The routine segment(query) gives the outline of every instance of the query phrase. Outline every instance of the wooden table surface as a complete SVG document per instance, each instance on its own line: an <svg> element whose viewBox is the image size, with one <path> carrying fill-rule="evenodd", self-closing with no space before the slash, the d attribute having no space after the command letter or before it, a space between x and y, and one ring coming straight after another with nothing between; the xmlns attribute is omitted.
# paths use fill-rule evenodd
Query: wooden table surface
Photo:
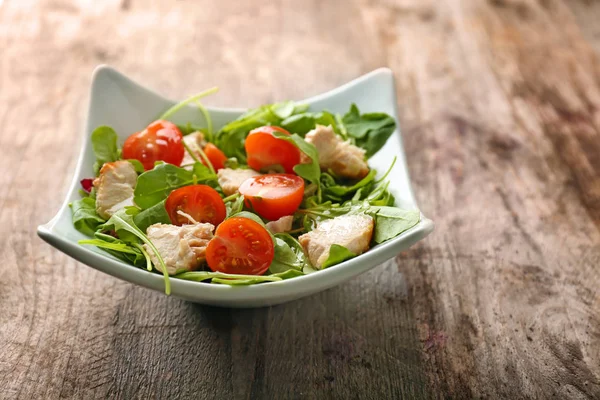
<svg viewBox="0 0 600 400"><path fill-rule="evenodd" d="M600 2L591 0L396 0L278 1L0 0L0 345L0 398L189 398L244 399L552 398L573 399L600 398L600 9ZM80 146L92 69L103 62L175 99L217 84L222 90L205 103L223 106L252 106L284 99L301 99L332 88L380 66L389 66L396 76L402 130L415 192L422 211L436 222L436 231L424 242L346 285L288 304L264 309L232 310L195 305L120 281L73 261L38 239L34 228L50 219L61 204L72 176Z"/></svg>

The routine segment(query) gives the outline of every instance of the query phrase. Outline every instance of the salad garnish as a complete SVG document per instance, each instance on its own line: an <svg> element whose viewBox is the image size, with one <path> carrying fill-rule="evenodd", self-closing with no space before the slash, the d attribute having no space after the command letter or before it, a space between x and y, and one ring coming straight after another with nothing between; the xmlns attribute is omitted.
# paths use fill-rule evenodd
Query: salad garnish
<svg viewBox="0 0 600 400"><path fill-rule="evenodd" d="M388 178L396 162L395 157L383 175L368 166L367 160L380 150L397 127L394 118L384 113L361 113L354 103L344 116L324 110L311 110L308 105L288 101L254 108L221 127L214 127L209 113L199 100L219 90L211 88L174 105L137 132L129 132L121 148L117 133L110 126L99 126L92 132L91 141L95 157L94 176L81 179L81 198L70 203L74 227L89 238L79 241L83 245L92 245L125 262L153 273L163 273L166 294L170 294L170 278L233 286L263 284L315 273L357 256L415 226L420 220L420 211L397 208ZM183 107L197 106L205 125L177 124L172 120Z"/></svg>

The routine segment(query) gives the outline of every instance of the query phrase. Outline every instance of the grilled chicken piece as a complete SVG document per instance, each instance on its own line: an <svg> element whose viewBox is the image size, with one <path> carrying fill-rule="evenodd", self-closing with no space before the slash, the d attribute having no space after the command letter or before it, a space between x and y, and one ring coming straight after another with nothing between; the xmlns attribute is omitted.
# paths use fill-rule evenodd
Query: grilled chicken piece
<svg viewBox="0 0 600 400"><path fill-rule="evenodd" d="M298 239L310 261L313 266L320 269L329 256L329 252L331 245L335 244L346 247L350 251L356 254L360 254L368 250L371 239L373 234L374 222L372 217L362 214L356 215L344 215L320 222L314 230L305 234L301 235Z"/></svg>
<svg viewBox="0 0 600 400"><path fill-rule="evenodd" d="M307 133L305 137L306 142L313 144L316 148L319 154L319 163L322 170L326 170L331 169L337 176L353 179L360 179L365 177L369 173L369 168L365 159L365 150L362 149L345 141L333 131L332 125L328 126L317 125L316 128Z"/></svg>
<svg viewBox="0 0 600 400"><path fill-rule="evenodd" d="M198 160L202 160L200 154L199 149L203 149L207 143L202 132L195 132L188 135L184 136L183 140L187 146L191 149ZM181 165L183 166L195 163L195 161L190 154L186 149Z"/></svg>
<svg viewBox="0 0 600 400"><path fill-rule="evenodd" d="M197 270L206 259L205 253L208 243L213 236L214 225L207 223L197 223L180 226L158 223L147 228L147 236L157 249L164 261L169 275L174 275L180 272L192 271ZM154 252L148 245L144 244L144 247L148 253L152 262L156 269L162 272L162 268Z"/></svg>
<svg viewBox="0 0 600 400"><path fill-rule="evenodd" d="M267 222L266 226L273 234L278 233L282 233L290 231L292 228L293 216L284 216L275 221Z"/></svg>
<svg viewBox="0 0 600 400"><path fill-rule="evenodd" d="M138 176L132 164L127 161L114 161L116 162L105 163L100 170L99 178L94 179L93 184L96 189L96 211L102 218L107 219L111 217L115 212L126 206L132 206L134 191Z"/></svg>
<svg viewBox="0 0 600 400"><path fill-rule="evenodd" d="M218 182L222 189L224 193L228 196L237 192L242 183L246 180L252 177L257 176L261 174L251 169L236 169L224 168L217 171L218 178Z"/></svg>

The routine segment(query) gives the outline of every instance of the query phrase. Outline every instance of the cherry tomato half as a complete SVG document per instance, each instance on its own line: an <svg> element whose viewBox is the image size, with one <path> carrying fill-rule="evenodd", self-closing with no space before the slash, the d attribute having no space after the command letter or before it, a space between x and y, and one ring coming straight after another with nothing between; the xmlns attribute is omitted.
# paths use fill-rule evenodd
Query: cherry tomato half
<svg viewBox="0 0 600 400"><path fill-rule="evenodd" d="M274 257L274 247L272 239L266 229L260 224L250 219L241 217L234 217L226 220L217 227L214 238L209 241L206 251L206 258L208 265L212 271L216 271L235 274L262 275L267 271Z"/></svg>
<svg viewBox="0 0 600 400"><path fill-rule="evenodd" d="M304 191L304 180L300 177L296 175L286 174L267 174L250 178L243 182L238 191L245 197L246 205L253 208L261 217L271 220L276 220L283 216L292 214L297 210L303 199Z"/></svg>
<svg viewBox="0 0 600 400"><path fill-rule="evenodd" d="M225 166L224 164L227 159L226 155L216 146L212 143L208 143L204 148L204 152L208 159L216 170L224 168Z"/></svg>
<svg viewBox="0 0 600 400"><path fill-rule="evenodd" d="M198 222L210 223L216 226L222 222L226 216L226 209L223 201L216 190L206 185L194 185L183 187L172 191L165 202L165 208L172 223L179 226L192 223L188 218L177 213L180 210L189 215Z"/></svg>
<svg viewBox="0 0 600 400"><path fill-rule="evenodd" d="M276 138L272 132L280 132L290 136L290 133L284 129L276 126L264 126L251 131L245 141L245 148L247 155L247 162L250 167L257 171L268 172L269 168L280 165L287 174L294 174L293 167L300 163L300 152L298 148L292 144L282 139Z"/></svg>
<svg viewBox="0 0 600 400"><path fill-rule="evenodd" d="M185 150L182 143L183 137L176 125L168 121L158 120L149 125L143 131L130 135L124 143L122 155L124 159L136 159L140 161L146 170L152 169L156 161L161 161L180 166L184 156Z"/></svg>

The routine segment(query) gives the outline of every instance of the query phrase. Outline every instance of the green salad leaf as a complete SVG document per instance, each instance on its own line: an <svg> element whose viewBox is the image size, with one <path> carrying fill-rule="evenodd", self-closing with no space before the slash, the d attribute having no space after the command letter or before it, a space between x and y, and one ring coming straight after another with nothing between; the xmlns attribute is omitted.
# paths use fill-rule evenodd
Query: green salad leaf
<svg viewBox="0 0 600 400"><path fill-rule="evenodd" d="M357 255L349 250L345 247L337 244L331 244L328 257L322 265L321 270L337 264L357 256Z"/></svg>
<svg viewBox="0 0 600 400"><path fill-rule="evenodd" d="M263 221L257 214L247 211L241 211L239 212L231 215L227 218L237 217L250 219L260 224L261 226L266 227L264 222Z"/></svg>
<svg viewBox="0 0 600 400"><path fill-rule="evenodd" d="M145 172L145 169L143 165L139 160L135 159L128 159L125 161L127 161L132 164L136 172L136 173L140 174Z"/></svg>
<svg viewBox="0 0 600 400"><path fill-rule="evenodd" d="M282 272L268 275L251 275L231 274L219 272L203 271L194 271L181 273L173 277L180 279L200 282L209 280L213 283L220 284L224 284L234 286L241 286L250 285L267 282L273 282L293 278L298 276L305 275L302 271L291 269Z"/></svg>
<svg viewBox="0 0 600 400"><path fill-rule="evenodd" d="M135 207L126 207L113 214L107 222L99 227L100 230L109 231L115 231L119 238L124 242L134 244L140 241L147 245L150 247L161 265L163 271L165 286L165 292L168 296L170 293L170 283L167 268L161 255L158 250L141 229L134 223L134 217L139 214L140 210Z"/></svg>
<svg viewBox="0 0 600 400"><path fill-rule="evenodd" d="M96 213L96 203L94 198L90 197L86 197L78 200L73 201L70 205L72 213L72 220L75 228L82 233L88 236L93 236L99 225L103 224L105 221Z"/></svg>
<svg viewBox="0 0 600 400"><path fill-rule="evenodd" d="M315 128L317 124L326 126L331 125L335 132L339 132L338 124L334 115L327 111L312 113L308 112L292 115L281 122L282 127L292 133L296 133L303 137L311 130Z"/></svg>
<svg viewBox="0 0 600 400"><path fill-rule="evenodd" d="M138 244L132 244L126 243L118 239L100 232L96 232L95 239L81 240L77 243L84 245L92 245L97 247L117 258L130 264L141 267L142 266L149 263L150 261L143 252L141 246Z"/></svg>
<svg viewBox="0 0 600 400"><path fill-rule="evenodd" d="M274 235L274 258L269 268L269 273L283 273L289 270L301 271L306 263L306 259L304 255L303 250L299 242L289 234L283 233L278 233Z"/></svg>
<svg viewBox="0 0 600 400"><path fill-rule="evenodd" d="M81 240L77 243L82 244L93 245L100 248L107 249L123 253L131 254L136 255L141 254L139 250L129 245L124 242L120 241L111 242L100 239L88 239L86 240Z"/></svg>
<svg viewBox="0 0 600 400"><path fill-rule="evenodd" d="M385 207L371 207L369 212L375 219L375 229L373 241L378 244L391 239L397 236L416 225L420 220L420 210L406 210L395 207L383 206Z"/></svg>
<svg viewBox="0 0 600 400"><path fill-rule="evenodd" d="M344 185L337 183L335 179L330 175L324 172L321 176L321 181L323 188L323 199L340 202L351 197L360 189L368 187L369 189L373 187L375 181L376 171L377 170L371 169L368 174L364 178L352 185ZM365 192L361 192L361 196L366 196Z"/></svg>
<svg viewBox="0 0 600 400"><path fill-rule="evenodd" d="M182 135L186 136L193 133L197 132L201 132L205 133L206 129L206 128L196 125L189 123L188 123L184 125L176 125L182 134Z"/></svg>
<svg viewBox="0 0 600 400"><path fill-rule="evenodd" d="M276 104L272 109L273 113L279 118L282 120L291 116L296 111L296 107L297 105L292 101L287 101Z"/></svg>
<svg viewBox="0 0 600 400"><path fill-rule="evenodd" d="M119 259L134 265L140 267L145 265L148 271L152 271L152 264L149 256L142 246L138 243L127 243L118 238L100 231L94 233L95 241L100 241L101 243L96 242L92 243L85 240L83 241L79 241L80 244L92 244L100 248Z"/></svg>
<svg viewBox="0 0 600 400"><path fill-rule="evenodd" d="M379 151L394 131L396 126L394 118L384 113L370 113L360 114L358 107L352 103L350 110L343 116L342 120L349 136L354 138L356 145L366 150L366 157L369 158Z"/></svg>
<svg viewBox="0 0 600 400"><path fill-rule="evenodd" d="M277 276L261 275L251 275L231 274L219 272L201 271L193 271L191 272L186 272L175 275L174 277L179 279L195 281L201 281L210 280L214 283L226 284L234 286L241 285L249 285L264 282L273 282L282 280L284 278Z"/></svg>
<svg viewBox="0 0 600 400"><path fill-rule="evenodd" d="M138 177L137 185L134 190L134 203L142 209L147 209L167 198L171 191L180 187L195 183L215 184L217 176L211 172L208 168L200 163L195 163L192 171L181 168L171 164L161 163L156 165L153 169L145 172Z"/></svg>
<svg viewBox="0 0 600 400"><path fill-rule="evenodd" d="M238 213L242 212L244 205L244 197L243 195L239 195L233 201L227 202L225 204L227 212L227 216L231 216Z"/></svg>
<svg viewBox="0 0 600 400"><path fill-rule="evenodd" d="M282 279L282 280L289 279L299 276L304 275L306 274L300 270L293 269L289 269L289 270L283 272L271 274L270 276L274 277L278 277Z"/></svg>
<svg viewBox="0 0 600 400"><path fill-rule="evenodd" d="M137 243L146 240L146 235L135 225L134 218L141 211L135 207L131 206L119 210L111 216L111 218L102 225L97 228L101 231L114 231L120 240L127 243Z"/></svg>
<svg viewBox="0 0 600 400"><path fill-rule="evenodd" d="M93 167L96 176L104 163L116 161L120 158L120 152L117 143L118 137L114 129L108 126L99 126L92 132L91 137L92 148L96 158L96 161Z"/></svg>
<svg viewBox="0 0 600 400"><path fill-rule="evenodd" d="M158 223L171 224L170 218L165 208L165 204L166 200L163 200L158 203L148 208L143 210L137 214L134 218L134 222L141 231L146 232L147 228L151 225Z"/></svg>

